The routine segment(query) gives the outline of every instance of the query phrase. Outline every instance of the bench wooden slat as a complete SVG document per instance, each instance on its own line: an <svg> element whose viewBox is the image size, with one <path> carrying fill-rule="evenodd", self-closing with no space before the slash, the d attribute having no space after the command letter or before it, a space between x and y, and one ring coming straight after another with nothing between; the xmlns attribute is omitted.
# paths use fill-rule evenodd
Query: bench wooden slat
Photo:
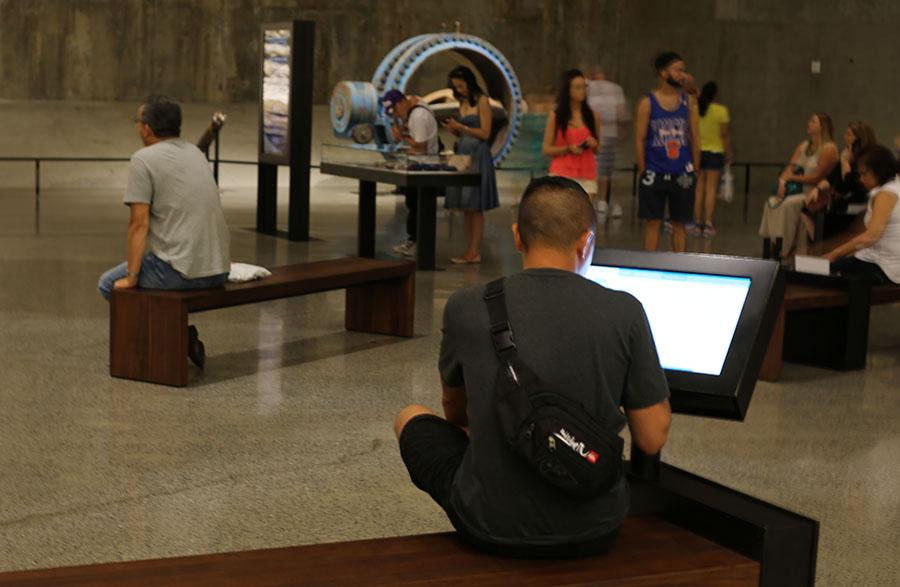
<svg viewBox="0 0 900 587"><path fill-rule="evenodd" d="M346 258L278 267L271 269L272 275L264 279L241 283L229 283L220 288L190 291L127 290L127 294L140 295L183 300L189 312L198 312L339 289L371 282L407 277L415 272L415 263L395 261L359 258Z"/></svg>
<svg viewBox="0 0 900 587"><path fill-rule="evenodd" d="M603 556L571 560L521 560L488 556L471 549L450 533L391 538L97 565L0 574L0 587L50 585L70 587L97 585L178 587L203 584L277 587L315 585L488 585L525 587L548 585L721 585L738 586L759 584L759 563L656 517L643 516L627 518L617 544L611 552Z"/></svg>
<svg viewBox="0 0 900 587"><path fill-rule="evenodd" d="M784 304L786 310L791 310L810 309L845 306L849 304L849 294L845 291L837 289L826 289L818 287L800 285L792 284L788 284L785 289Z"/></svg>

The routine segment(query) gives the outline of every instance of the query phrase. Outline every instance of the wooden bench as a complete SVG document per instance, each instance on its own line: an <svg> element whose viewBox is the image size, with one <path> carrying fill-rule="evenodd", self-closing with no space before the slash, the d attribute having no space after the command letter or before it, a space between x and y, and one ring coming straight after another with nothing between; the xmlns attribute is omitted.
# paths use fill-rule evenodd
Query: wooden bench
<svg viewBox="0 0 900 587"><path fill-rule="evenodd" d="M272 277L239 284L230 283L220 288L192 291L114 290L110 305L110 372L111 376L176 386L185 386L188 381L187 349L188 345L188 314L192 313L346 288L345 328L351 330L408 337L413 336L415 292L415 264L411 262L356 258L345 258L279 267L272 270Z"/></svg>
<svg viewBox="0 0 900 587"><path fill-rule="evenodd" d="M258 586L351 585L355 586L434 585L515 585L521 587L544 585L612 585L699 586L703 585L754 586L759 585L760 563L655 516L628 517L615 547L605 555L575 560L522 560L494 557L482 554L465 545L452 533L434 534L152 560L5 573L0 573L0 587L12 586L23 587L52 584L61 587L113 585L119 586L170 587L205 585L253 587Z"/></svg>
<svg viewBox="0 0 900 587"><path fill-rule="evenodd" d="M861 288L848 288L843 284L828 285L824 276L818 284L787 283L784 299L770 341L760 373L760 379L767 381L779 381L783 360L797 360L842 369L864 368L868 338L868 315L870 306L889 304L900 302L900 286L892 284ZM812 349L808 352L785 352L786 325L790 323L792 312L797 318L806 314L805 322L818 323L823 327L836 331L839 344L831 346L827 356L816 358L816 350ZM802 347L804 339L808 340L815 337L808 325L798 322L788 334L798 340L791 347ZM862 290L868 294L868 300L861 304L851 302L854 292ZM834 309L835 313L811 312Z"/></svg>

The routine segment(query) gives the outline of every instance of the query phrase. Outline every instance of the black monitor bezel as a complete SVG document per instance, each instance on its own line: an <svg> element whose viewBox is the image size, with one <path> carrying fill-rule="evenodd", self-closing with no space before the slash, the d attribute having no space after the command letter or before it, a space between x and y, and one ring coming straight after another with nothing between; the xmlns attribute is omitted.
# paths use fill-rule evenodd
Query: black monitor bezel
<svg viewBox="0 0 900 587"><path fill-rule="evenodd" d="M737 420L744 420L782 301L784 290L784 280L778 263L759 259L721 255L660 253L609 249L599 249L594 254L593 265L734 277L750 278L751 285L720 375L714 376L666 369L665 373L669 384L673 412ZM721 389L731 390L726 395Z"/></svg>
<svg viewBox="0 0 900 587"><path fill-rule="evenodd" d="M297 31L293 21L284 22L267 23L260 25L259 78L259 119L258 140L258 161L278 165L290 165L291 158L294 118L294 57ZM263 97L264 93L265 33L270 30L290 30L290 54L288 60L290 75L288 105L288 123L287 130L288 142L286 150L283 154L266 153L264 146L264 106Z"/></svg>

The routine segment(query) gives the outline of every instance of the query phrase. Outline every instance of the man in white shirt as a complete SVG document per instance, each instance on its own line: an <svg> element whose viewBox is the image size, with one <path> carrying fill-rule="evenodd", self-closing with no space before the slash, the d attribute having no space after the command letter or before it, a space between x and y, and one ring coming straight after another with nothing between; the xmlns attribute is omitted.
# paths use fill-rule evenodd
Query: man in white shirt
<svg viewBox="0 0 900 587"><path fill-rule="evenodd" d="M598 196L597 203L598 211L601 215L611 211L611 216L615 218L623 216L621 206L613 203L610 208L610 182L614 166L619 133L627 128L630 118L622 87L606 79L604 70L599 66L593 66L590 70L590 78L588 82L588 104L594 112L599 115L602 127L601 133L601 143L596 155L598 167Z"/></svg>
<svg viewBox="0 0 900 587"><path fill-rule="evenodd" d="M387 92L382 99L386 109L400 122L394 128L395 140L402 140L408 144L410 154L438 155L439 151L439 128L434 113L419 96L405 96L400 90L394 89ZM410 191L405 191L406 205L408 209L406 225L408 236L406 241L393 247L394 252L407 257L416 257L418 199L416 194Z"/></svg>

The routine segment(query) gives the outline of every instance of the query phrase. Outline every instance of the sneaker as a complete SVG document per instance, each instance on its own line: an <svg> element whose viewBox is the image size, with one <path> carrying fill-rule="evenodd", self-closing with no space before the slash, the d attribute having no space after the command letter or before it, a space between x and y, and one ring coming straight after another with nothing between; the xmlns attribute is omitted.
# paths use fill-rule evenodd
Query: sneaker
<svg viewBox="0 0 900 587"><path fill-rule="evenodd" d="M413 255L415 249L416 243L410 240L405 241L405 242L395 245L392 249L394 253L404 256L409 256L409 251L413 249Z"/></svg>
<svg viewBox="0 0 900 587"><path fill-rule="evenodd" d="M410 258L415 258L417 254L417 246L414 242L409 244L401 254L402 256Z"/></svg>
<svg viewBox="0 0 900 587"><path fill-rule="evenodd" d="M713 225L714 224L709 223L704 225L703 230L703 237L708 238L714 237L718 233Z"/></svg>
<svg viewBox="0 0 900 587"><path fill-rule="evenodd" d="M665 220L663 223L663 228L664 232L668 233L672 233L673 229L672 224L669 220Z"/></svg>
<svg viewBox="0 0 900 587"><path fill-rule="evenodd" d="M609 207L608 202L599 199L596 203L596 210L598 215L605 215L609 212Z"/></svg>
<svg viewBox="0 0 900 587"><path fill-rule="evenodd" d="M197 327L190 324L188 332L189 336L188 347L188 357L196 366L202 369L205 363L205 345L199 339Z"/></svg>
<svg viewBox="0 0 900 587"><path fill-rule="evenodd" d="M623 215L623 210L620 204L614 203L611 208L611 218L621 218Z"/></svg>
<svg viewBox="0 0 900 587"><path fill-rule="evenodd" d="M691 235L696 236L701 236L703 232L703 225L690 222L685 225L686 232Z"/></svg>

